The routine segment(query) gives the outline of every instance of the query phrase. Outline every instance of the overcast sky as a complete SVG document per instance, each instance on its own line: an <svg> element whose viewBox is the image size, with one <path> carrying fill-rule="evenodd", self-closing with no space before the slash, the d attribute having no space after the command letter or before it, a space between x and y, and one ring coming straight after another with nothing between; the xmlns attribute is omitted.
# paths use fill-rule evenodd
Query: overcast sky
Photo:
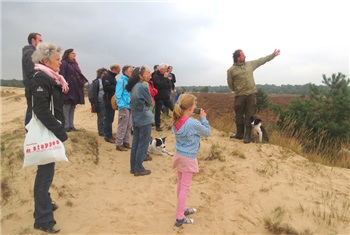
<svg viewBox="0 0 350 235"><path fill-rule="evenodd" d="M295 0L283 1L260 0L250 1L189 1L112 1L96 2L24 2L2 1L2 79L22 79L21 62L22 49L27 43L27 37L30 32L37 32L41 34L44 41L56 43L64 50L73 48L77 55L77 61L84 75L91 81L96 77L96 70L101 67L108 67L115 62L123 66L129 64L134 66L147 65L153 70L153 64L166 63L173 66L178 86L210 86L227 85L226 71L233 64L232 53L237 49L242 49L246 56L246 61L257 59L272 53L276 47L281 50L281 55L257 69L254 73L256 84L295 85L303 85L308 83L321 84L323 73L329 77L334 73L341 72L349 77L349 23L347 1L338 0L318 1Z"/></svg>

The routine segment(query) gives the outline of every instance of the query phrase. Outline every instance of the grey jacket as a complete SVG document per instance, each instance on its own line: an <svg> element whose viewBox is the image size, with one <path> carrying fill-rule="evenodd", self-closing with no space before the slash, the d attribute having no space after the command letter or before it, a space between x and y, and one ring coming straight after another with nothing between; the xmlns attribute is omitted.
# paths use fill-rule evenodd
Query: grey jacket
<svg viewBox="0 0 350 235"><path fill-rule="evenodd" d="M133 125L137 127L141 127L145 125L152 124L154 121L154 116L152 112L149 107L152 103L152 98L150 94L150 92L147 86L140 82L137 82L132 89L130 94L132 119Z"/></svg>

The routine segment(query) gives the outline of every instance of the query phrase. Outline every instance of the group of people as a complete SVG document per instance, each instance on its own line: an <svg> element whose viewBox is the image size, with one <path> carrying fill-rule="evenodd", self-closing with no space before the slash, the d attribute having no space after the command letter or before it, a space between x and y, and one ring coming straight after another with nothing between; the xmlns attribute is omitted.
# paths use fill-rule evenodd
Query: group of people
<svg viewBox="0 0 350 235"><path fill-rule="evenodd" d="M104 110L98 117L98 132L108 142L116 143L116 149L120 151L131 149L130 158L130 173L136 176L149 175L151 171L144 168L143 163L146 157L151 135L152 126L154 122L157 131L162 131L160 117L162 109L166 107L173 111L172 115L173 121L172 130L176 139L175 147L176 151L173 161L173 166L178 172L176 220L175 225L192 224L193 220L185 216L198 212L196 208L187 208L186 201L193 173L198 172L198 162L196 157L200 147L200 137L210 135L210 126L206 116L206 112L201 108L199 113L200 120L192 117L196 104L196 97L191 94L180 94L174 104L170 97L176 79L171 66L160 64L153 74L147 66L136 67L127 65L122 68L117 64L113 64L109 70L102 68L97 71L98 95L97 102L92 107L96 110ZM66 50L60 59L61 48L52 43L42 42L41 34L31 33L28 37L28 45L23 48L22 60L23 80L27 105L25 124L29 123L32 113L59 139L63 142L68 139L67 132L76 130L74 123L74 112L77 104L84 104L83 87L87 80L81 71L76 60L76 55L73 49ZM237 133L233 138L242 139L246 126L245 144L250 138L247 120L248 115L255 113L256 97L256 90L253 76L253 72L256 68L279 55L280 50L275 50L273 54L255 61L245 63L245 55L240 49L233 54L234 64L228 71L227 78L229 87L236 93L237 102L235 102ZM34 186L34 228L50 233L56 233L60 231L56 224L53 213L58 207L51 199L49 191L54 176L55 162L44 165L38 165ZM115 112L110 101L114 96L118 106L118 124L117 135L114 141L112 134L112 126ZM116 82L116 77L122 70L122 77ZM133 128L132 146L130 144L131 128ZM151 105L155 105L155 116L152 111ZM54 113L49 109L53 101Z"/></svg>
<svg viewBox="0 0 350 235"><path fill-rule="evenodd" d="M130 93L126 88L135 67L130 65L126 65L121 69L121 65L115 64L110 66L110 70L103 68L98 69L96 72L97 76L93 83L97 83L96 90L92 95L98 97L90 100L93 112L97 112L97 126L99 136L103 136L106 142L115 143L117 151L126 151L131 148L130 140L130 136L133 132L132 127L132 122ZM156 131L164 131L161 127L161 112L166 108L173 110L174 104L171 98L172 93L175 89L176 77L172 71L173 67L162 63L162 64L154 66L154 70L149 79L144 82L148 87L152 100L150 107L153 113L154 109L154 121L152 122L156 127ZM111 99L116 99L116 101L118 112L118 124L115 139L112 134L112 124L114 120L115 112L111 105ZM116 81L116 76L122 71L121 77ZM147 156L146 160L150 160L151 158Z"/></svg>
<svg viewBox="0 0 350 235"><path fill-rule="evenodd" d="M73 131L77 131L74 125L74 116L76 105L85 103L84 96L84 86L88 81L86 77L82 73L78 64L76 60L76 54L73 48L65 50L61 59L60 58L59 74L63 76L65 80L69 85L69 89L63 95L63 105L64 127L67 132ZM27 108L25 120L25 125L27 125L31 119L32 115L32 96L29 92L29 81L39 69L36 67L39 65L33 63L32 56L35 50L37 45L42 42L42 36L38 33L31 33L28 37L28 41L29 45L26 45L22 50L22 63L23 81L25 88L25 94L27 102Z"/></svg>

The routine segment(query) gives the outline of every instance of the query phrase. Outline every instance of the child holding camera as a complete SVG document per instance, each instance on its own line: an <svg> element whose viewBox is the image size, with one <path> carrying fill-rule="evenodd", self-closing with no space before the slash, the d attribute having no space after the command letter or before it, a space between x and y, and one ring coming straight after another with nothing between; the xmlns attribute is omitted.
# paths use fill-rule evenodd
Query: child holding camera
<svg viewBox="0 0 350 235"><path fill-rule="evenodd" d="M175 149L176 147L176 152L173 163L173 168L177 168L178 176L177 195L176 226L179 227L183 224L193 224L193 219L186 218L185 216L198 212L195 208L187 208L186 201L193 173L198 172L198 162L196 156L199 150L200 144L200 137L210 135L210 128L208 120L206 118L206 112L202 109L196 108L196 96L189 94L182 94L175 105L173 112L173 130L176 140ZM194 111L200 115L201 121L190 117L195 113Z"/></svg>

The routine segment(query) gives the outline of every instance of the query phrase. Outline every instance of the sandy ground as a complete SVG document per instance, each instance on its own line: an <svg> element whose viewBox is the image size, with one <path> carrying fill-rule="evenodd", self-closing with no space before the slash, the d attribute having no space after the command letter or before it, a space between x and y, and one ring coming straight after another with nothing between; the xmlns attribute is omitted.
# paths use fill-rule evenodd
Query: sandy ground
<svg viewBox="0 0 350 235"><path fill-rule="evenodd" d="M350 234L349 222L350 214L350 170L325 166L310 162L304 158L286 149L270 144L244 144L240 141L229 139L225 133L212 129L212 136L201 139L201 149L198 155L200 172L194 176L188 198L188 206L197 208L199 213L189 216L194 219L194 224L178 228L174 226L176 199L176 173L171 167L173 157L152 155L153 160L143 164L153 172L150 176L135 177L129 173L129 152L119 152L115 150L115 145L107 142L97 135L96 115L91 113L88 104L77 106L75 121L78 132L69 133L69 140L65 142L69 162L56 163L55 179L49 193L60 207L54 213L58 225L61 229L60 234L285 234ZM33 228L33 187L36 167L22 168L24 132L23 123L26 106L23 89L1 87L1 234L42 234ZM167 137L167 150L174 152L174 137L171 130L160 132L152 131L152 137ZM164 117L165 128L171 120ZM113 124L114 133L117 126L117 118Z"/></svg>

